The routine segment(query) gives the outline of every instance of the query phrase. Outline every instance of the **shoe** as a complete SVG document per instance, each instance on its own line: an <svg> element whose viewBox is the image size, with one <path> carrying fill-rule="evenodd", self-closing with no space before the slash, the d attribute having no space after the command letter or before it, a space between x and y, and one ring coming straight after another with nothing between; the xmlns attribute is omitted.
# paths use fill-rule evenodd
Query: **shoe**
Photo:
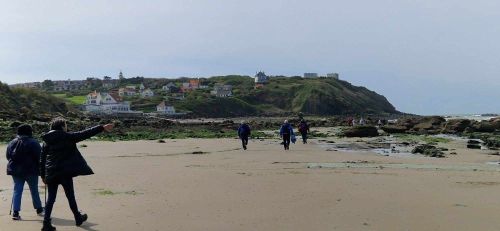
<svg viewBox="0 0 500 231"><path fill-rule="evenodd" d="M76 226L79 226L88 219L88 215L86 214L79 214L75 219Z"/></svg>
<svg viewBox="0 0 500 231"><path fill-rule="evenodd" d="M14 211L12 215L12 220L21 220L21 218L18 211Z"/></svg>
<svg viewBox="0 0 500 231"><path fill-rule="evenodd" d="M51 221L43 221L43 226L41 230L42 231L55 231L56 229L55 227L51 225Z"/></svg>
<svg viewBox="0 0 500 231"><path fill-rule="evenodd" d="M244 145L243 148L245 151L247 149L246 145Z"/></svg>
<svg viewBox="0 0 500 231"><path fill-rule="evenodd" d="M36 212L38 216L44 216L44 208L43 207L41 208L36 209Z"/></svg>

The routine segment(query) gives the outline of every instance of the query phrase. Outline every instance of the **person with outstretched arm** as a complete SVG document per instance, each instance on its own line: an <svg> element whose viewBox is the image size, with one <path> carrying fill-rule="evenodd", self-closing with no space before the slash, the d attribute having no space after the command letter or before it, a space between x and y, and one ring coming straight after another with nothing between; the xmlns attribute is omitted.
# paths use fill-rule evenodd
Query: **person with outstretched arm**
<svg viewBox="0 0 500 231"><path fill-rule="evenodd" d="M249 125L244 121L242 121L238 129L238 135L242 142L242 146L245 151L247 148L249 136L251 135L251 130Z"/></svg>
<svg viewBox="0 0 500 231"><path fill-rule="evenodd" d="M39 142L32 137L33 131L31 126L27 124L22 124L17 129L17 136L9 144L6 151L7 165L7 174L12 176L14 184L12 203L13 212L12 217L13 220L21 220L20 216L22 196L25 182L27 183L31 192L32 202L37 214L42 216L44 210L40 198L38 188L39 166L39 161L41 149Z"/></svg>
<svg viewBox="0 0 500 231"><path fill-rule="evenodd" d="M62 185L75 219L76 226L80 226L83 222L87 220L88 216L79 212L74 192L73 181L73 177L94 174L77 148L77 143L96 135L104 131L109 132L113 129L114 125L110 124L96 126L82 131L74 132L68 132L66 120L60 117L52 120L50 127L50 131L42 136L44 142L40 159L40 175L43 181L47 185L48 191L48 199L46 203L42 231L52 231L57 229L51 225L51 212L56 199L58 186Z"/></svg>

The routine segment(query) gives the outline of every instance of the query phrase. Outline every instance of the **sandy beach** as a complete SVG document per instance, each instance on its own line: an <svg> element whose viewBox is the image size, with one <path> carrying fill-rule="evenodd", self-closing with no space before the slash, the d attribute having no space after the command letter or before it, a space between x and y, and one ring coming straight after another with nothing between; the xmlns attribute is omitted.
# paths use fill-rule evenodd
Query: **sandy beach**
<svg viewBox="0 0 500 231"><path fill-rule="evenodd" d="M251 140L247 151L241 150L239 141L235 139L186 139L182 140L165 140L165 144L155 141L107 142L81 142L88 146L79 148L96 175L74 178L78 207L89 215L89 220L81 227L75 227L65 196L60 187L53 213L53 224L60 230L162 230L211 231L304 230L500 230L500 167L486 163L500 160L499 156L491 155L487 150L466 150L464 141L454 141L444 145L449 148L453 148L457 154L438 159L420 156L387 156L366 152L333 150L318 144L319 140L311 140L309 144L294 144L289 151L284 151L278 140ZM5 175L5 157L1 157L0 165L0 230L40 230L42 218L37 216L32 208L29 192L24 193L21 214L23 221L12 221L8 214L12 189L12 179ZM43 187L40 181L40 194L43 201ZM425 169L420 166L438 166ZM0 149L5 150L5 144Z"/></svg>

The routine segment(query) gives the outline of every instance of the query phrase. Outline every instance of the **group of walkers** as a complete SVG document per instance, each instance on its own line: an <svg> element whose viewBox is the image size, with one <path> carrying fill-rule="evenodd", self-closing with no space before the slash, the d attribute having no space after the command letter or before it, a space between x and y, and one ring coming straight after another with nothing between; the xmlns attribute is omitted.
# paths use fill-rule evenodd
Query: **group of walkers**
<svg viewBox="0 0 500 231"><path fill-rule="evenodd" d="M101 126L96 126L86 130L75 132L68 132L66 120L62 118L55 118L50 125L50 131L41 136L44 142L42 147L39 142L33 138L33 130L31 126L26 124L20 125L17 129L17 136L8 144L6 155L8 161L7 168L7 174L12 176L14 184L14 188L11 208L12 220L18 220L22 219L20 215L22 194L25 182L28 184L31 194L33 205L38 215L44 217L42 231L52 231L57 229L51 225L51 215L53 206L55 202L59 185L63 187L64 190L75 219L75 225L79 226L88 219L87 215L79 212L75 196L73 181L73 177L94 174L77 148L77 143L96 135L102 131L110 132L113 128L113 124L108 124ZM38 177L40 176L48 193L48 200L46 195L45 207L42 206L38 190Z"/></svg>
<svg viewBox="0 0 500 231"><path fill-rule="evenodd" d="M280 137L282 138L282 143L284 147L284 150L289 150L290 143L295 143L296 139L293 127L286 119L281 126L279 130ZM238 129L238 135L242 142L242 146L245 151L247 148L249 136L251 135L251 129L249 125L244 121L242 121ZM303 144L307 143L308 136L309 130L310 132L309 126L306 121L302 119L298 126L298 130L301 135Z"/></svg>

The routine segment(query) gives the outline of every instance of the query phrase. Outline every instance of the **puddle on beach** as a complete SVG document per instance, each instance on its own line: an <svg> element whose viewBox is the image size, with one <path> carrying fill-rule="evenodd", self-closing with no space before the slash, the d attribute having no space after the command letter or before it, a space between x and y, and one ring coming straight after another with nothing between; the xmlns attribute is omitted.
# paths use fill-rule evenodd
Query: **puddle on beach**
<svg viewBox="0 0 500 231"><path fill-rule="evenodd" d="M400 146L394 145L390 143L381 143L377 144L367 143L362 145L354 143L319 143L320 147L324 148L327 151L333 151L352 152L370 154L375 154L384 156L395 157L415 158L424 157L423 155L417 154L411 154L411 147ZM381 146L379 147L369 147L371 146Z"/></svg>

